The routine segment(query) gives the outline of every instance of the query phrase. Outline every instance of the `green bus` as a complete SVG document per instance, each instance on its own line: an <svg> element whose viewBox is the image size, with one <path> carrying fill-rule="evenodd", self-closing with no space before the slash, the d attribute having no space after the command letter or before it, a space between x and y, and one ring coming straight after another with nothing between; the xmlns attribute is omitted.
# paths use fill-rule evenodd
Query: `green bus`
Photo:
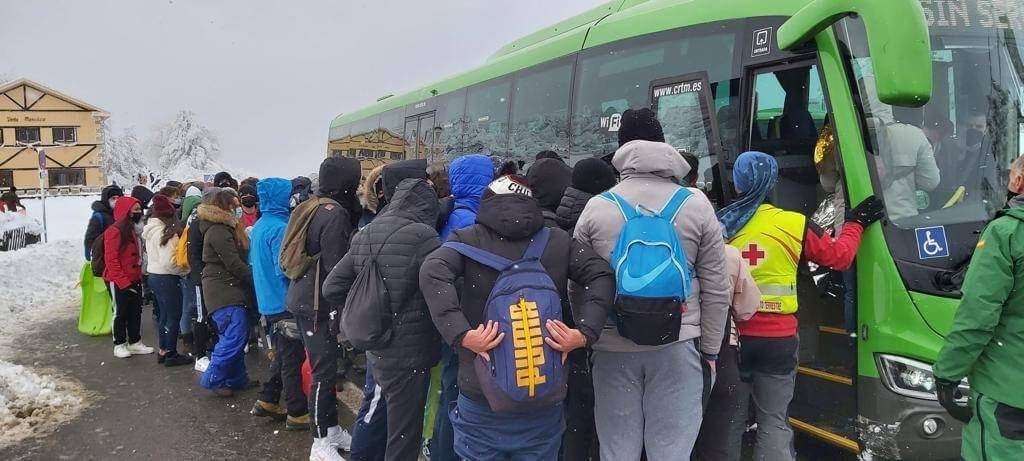
<svg viewBox="0 0 1024 461"><path fill-rule="evenodd" d="M754 149L777 157L782 178L771 200L783 208L813 213L825 195L814 162L822 128L830 124L847 204L874 194L884 199L889 217L867 231L854 268L845 274L808 274L800 288L800 367L790 423L797 430L866 459L958 459L960 426L937 404L931 366L951 325L965 269L981 229L1005 201L1006 168L1021 152L1020 138L1024 130L1024 61L1015 34L1024 30L1024 2L1017 0L614 0L505 45L478 68L406 93L383 97L374 105L334 118L329 129L328 155L356 157L372 165L413 157L441 161L474 151L528 165L540 150L553 150L571 163L586 157L607 157L616 150L620 115L626 108L653 107L663 124L667 142L700 157L699 185L719 206L732 199L731 170L737 154Z"/></svg>

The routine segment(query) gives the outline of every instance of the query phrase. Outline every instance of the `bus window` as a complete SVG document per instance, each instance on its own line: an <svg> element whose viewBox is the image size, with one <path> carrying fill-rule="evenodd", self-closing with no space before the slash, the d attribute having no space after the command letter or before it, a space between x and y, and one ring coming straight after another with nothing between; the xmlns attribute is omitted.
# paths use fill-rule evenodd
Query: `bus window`
<svg viewBox="0 0 1024 461"><path fill-rule="evenodd" d="M572 62L563 60L553 64L544 64L538 68L521 71L516 75L513 99L511 124L512 128L510 150L516 158L532 159L535 154L544 150L551 150L564 157L568 157L568 118L570 91L572 79Z"/></svg>
<svg viewBox="0 0 1024 461"><path fill-rule="evenodd" d="M679 150L691 153L698 158L698 167L696 183L691 185L710 192L714 190L715 181L711 180L712 167L716 164L720 150L716 129L714 104L711 98L711 87L707 82L704 72L661 80L651 83L651 102L658 119L662 125L666 142ZM722 199L716 194L709 194L713 202L722 204Z"/></svg>
<svg viewBox="0 0 1024 461"><path fill-rule="evenodd" d="M354 151L355 156L360 159L367 158L374 158L379 136L379 116L375 115L368 118L353 122L351 134L351 147Z"/></svg>
<svg viewBox="0 0 1024 461"><path fill-rule="evenodd" d="M378 144L376 149L383 152L385 157L391 160L401 160L405 158L405 142L403 134L405 109L404 107L390 110L381 114Z"/></svg>
<svg viewBox="0 0 1024 461"><path fill-rule="evenodd" d="M444 161L450 161L457 156L465 153L463 141L465 124L464 119L466 96L466 91L462 89L454 92L442 95L437 98L435 117L435 147L442 156Z"/></svg>
<svg viewBox="0 0 1024 461"><path fill-rule="evenodd" d="M469 88L467 93L466 114L467 129L465 143L468 151L500 156L507 156L510 82L510 78L504 77L475 85Z"/></svg>

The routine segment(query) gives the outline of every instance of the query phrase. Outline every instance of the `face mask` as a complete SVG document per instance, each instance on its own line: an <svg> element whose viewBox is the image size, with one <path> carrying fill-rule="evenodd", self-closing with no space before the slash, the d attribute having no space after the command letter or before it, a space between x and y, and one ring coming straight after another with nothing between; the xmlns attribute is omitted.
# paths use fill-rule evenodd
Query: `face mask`
<svg viewBox="0 0 1024 461"><path fill-rule="evenodd" d="M116 197L115 197L108 200L108 204L112 210L115 206L118 198Z"/></svg>
<svg viewBox="0 0 1024 461"><path fill-rule="evenodd" d="M257 201L255 197L249 196L244 196L246 197L242 197L241 202L242 206L249 208L250 208L254 207L257 203Z"/></svg>
<svg viewBox="0 0 1024 461"><path fill-rule="evenodd" d="M173 205L177 207L181 205L182 201L182 199L177 198L172 201Z"/></svg>
<svg viewBox="0 0 1024 461"><path fill-rule="evenodd" d="M240 208L235 208L233 213L235 218L238 219L242 217L242 209Z"/></svg>
<svg viewBox="0 0 1024 461"><path fill-rule="evenodd" d="M143 216L143 213L139 212L137 213L133 213L131 214L131 218L133 222L138 223L140 222Z"/></svg>
<svg viewBox="0 0 1024 461"><path fill-rule="evenodd" d="M828 193L832 193L836 191L839 180L838 173L834 171L824 173L819 176L819 181L824 191Z"/></svg>
<svg viewBox="0 0 1024 461"><path fill-rule="evenodd" d="M965 132L965 141L968 146L975 146L981 144L984 133L983 131L976 129L966 129Z"/></svg>

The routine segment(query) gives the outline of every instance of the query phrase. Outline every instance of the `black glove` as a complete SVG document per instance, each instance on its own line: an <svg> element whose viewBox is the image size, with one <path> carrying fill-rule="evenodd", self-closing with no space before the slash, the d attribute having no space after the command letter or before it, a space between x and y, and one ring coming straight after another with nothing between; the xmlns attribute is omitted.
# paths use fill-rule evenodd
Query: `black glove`
<svg viewBox="0 0 1024 461"><path fill-rule="evenodd" d="M854 208L847 211L846 216L846 221L859 223L862 227L866 228L883 217L885 213L883 202L874 196L870 196L864 200Z"/></svg>
<svg viewBox="0 0 1024 461"><path fill-rule="evenodd" d="M971 409L967 406L960 405L955 400L961 395L958 389L959 383L936 379L938 401L952 417L966 424L970 421L972 414Z"/></svg>

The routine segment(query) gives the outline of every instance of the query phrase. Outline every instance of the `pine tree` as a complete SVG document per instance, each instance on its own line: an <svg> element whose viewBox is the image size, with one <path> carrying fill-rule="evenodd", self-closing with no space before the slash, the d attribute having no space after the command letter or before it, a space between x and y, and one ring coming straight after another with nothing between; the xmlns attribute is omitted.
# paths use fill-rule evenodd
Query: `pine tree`
<svg viewBox="0 0 1024 461"><path fill-rule="evenodd" d="M215 171L220 167L217 158L220 152L218 142L215 134L197 122L193 112L185 110L178 113L174 121L167 127L159 132L162 141L158 159L159 168L167 174L174 172L185 173L192 171L199 172Z"/></svg>
<svg viewBox="0 0 1024 461"><path fill-rule="evenodd" d="M139 142L132 129L125 129L120 136L114 136L105 121L100 128L103 147L101 159L101 166L108 183L113 183L125 187L134 183L136 177L140 174L149 174L150 166L144 160L139 148Z"/></svg>

